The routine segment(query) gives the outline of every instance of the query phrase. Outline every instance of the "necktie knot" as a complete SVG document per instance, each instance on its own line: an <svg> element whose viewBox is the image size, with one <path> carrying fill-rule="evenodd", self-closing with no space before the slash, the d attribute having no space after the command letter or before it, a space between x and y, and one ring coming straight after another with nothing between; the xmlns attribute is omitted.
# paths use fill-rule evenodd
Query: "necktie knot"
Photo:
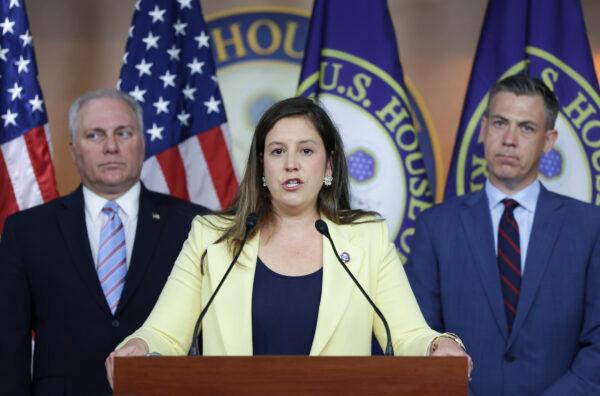
<svg viewBox="0 0 600 396"><path fill-rule="evenodd" d="M103 208L102 207L102 212L111 217L118 213L118 211L119 207L117 203L113 201L107 201Z"/></svg>
<svg viewBox="0 0 600 396"><path fill-rule="evenodd" d="M504 205L505 211L509 211L512 213L519 205L519 204L516 200L507 198L501 201Z"/></svg>

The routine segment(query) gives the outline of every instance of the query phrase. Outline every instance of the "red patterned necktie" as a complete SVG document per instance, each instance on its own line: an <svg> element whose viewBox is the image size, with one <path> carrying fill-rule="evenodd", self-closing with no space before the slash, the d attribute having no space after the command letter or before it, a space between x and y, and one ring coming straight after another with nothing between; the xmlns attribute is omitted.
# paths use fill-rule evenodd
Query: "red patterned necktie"
<svg viewBox="0 0 600 396"><path fill-rule="evenodd" d="M516 313L519 298L521 281L521 257L519 233L519 228L513 214L514 209L520 205L513 199L505 199L501 202L504 204L504 210L499 224L498 233L498 254L497 259L500 277L500 282L503 296L509 334L511 332Z"/></svg>

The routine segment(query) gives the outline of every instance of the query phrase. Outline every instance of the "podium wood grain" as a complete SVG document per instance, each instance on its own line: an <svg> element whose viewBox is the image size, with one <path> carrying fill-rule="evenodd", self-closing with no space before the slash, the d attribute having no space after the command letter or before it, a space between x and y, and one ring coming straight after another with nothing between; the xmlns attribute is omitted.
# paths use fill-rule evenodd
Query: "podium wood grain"
<svg viewBox="0 0 600 396"><path fill-rule="evenodd" d="M380 356L370 357L294 357L290 356L258 357L141 357L117 358L115 362L115 395L127 396L182 395L323 395L343 394L347 395L437 395L467 395L467 362L465 358L389 357Z"/></svg>

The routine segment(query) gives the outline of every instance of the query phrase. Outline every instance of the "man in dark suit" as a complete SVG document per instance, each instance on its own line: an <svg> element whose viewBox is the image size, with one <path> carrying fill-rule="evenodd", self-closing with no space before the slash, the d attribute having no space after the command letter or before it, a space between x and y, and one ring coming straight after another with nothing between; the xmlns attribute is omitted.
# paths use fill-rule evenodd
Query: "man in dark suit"
<svg viewBox="0 0 600 396"><path fill-rule="evenodd" d="M0 328L0 395L103 395L111 393L104 366L105 359L120 341L139 327L153 308L185 239L194 216L206 212L205 208L147 190L139 181L144 155L143 126L141 108L130 96L114 90L100 90L87 93L74 102L68 115L71 135L70 151L84 184L67 196L16 214L8 218L0 246L0 315L3 319ZM35 332L35 345L32 364L31 331Z"/></svg>
<svg viewBox="0 0 600 396"><path fill-rule="evenodd" d="M470 390L472 394L488 396L515 395L600 395L600 209L576 200L548 191L538 180L537 168L542 154L551 149L557 137L554 126L559 106L555 94L539 80L524 76L514 76L499 82L490 91L487 111L481 123L481 136L487 161L488 179L484 190L450 200L419 215L406 271L426 320L435 330L455 332L461 336L474 363Z"/></svg>

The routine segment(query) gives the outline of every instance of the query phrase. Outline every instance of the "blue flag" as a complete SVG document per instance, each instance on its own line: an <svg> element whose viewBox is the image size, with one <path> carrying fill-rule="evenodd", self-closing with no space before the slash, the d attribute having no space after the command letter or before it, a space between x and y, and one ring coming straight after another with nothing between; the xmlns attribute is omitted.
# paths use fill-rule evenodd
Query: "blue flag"
<svg viewBox="0 0 600 396"><path fill-rule="evenodd" d="M416 215L434 203L420 147L409 94L405 86L392 23L386 1L342 0L315 0L298 91L300 95L318 97L340 130L344 141L350 176L352 206L377 211L387 219L391 235L403 256L409 253L408 242L414 231Z"/></svg>
<svg viewBox="0 0 600 396"><path fill-rule="evenodd" d="M490 0L486 13L458 133L445 192L446 197L456 196L481 189L484 185L487 171L483 151L483 145L478 141L479 125L487 104L487 92L495 82L510 75L524 73L540 78L557 94L560 104L560 112L556 124L559 136L555 148L542 157L539 167L540 179L547 188L600 206L600 97L580 2L576 0Z"/></svg>

